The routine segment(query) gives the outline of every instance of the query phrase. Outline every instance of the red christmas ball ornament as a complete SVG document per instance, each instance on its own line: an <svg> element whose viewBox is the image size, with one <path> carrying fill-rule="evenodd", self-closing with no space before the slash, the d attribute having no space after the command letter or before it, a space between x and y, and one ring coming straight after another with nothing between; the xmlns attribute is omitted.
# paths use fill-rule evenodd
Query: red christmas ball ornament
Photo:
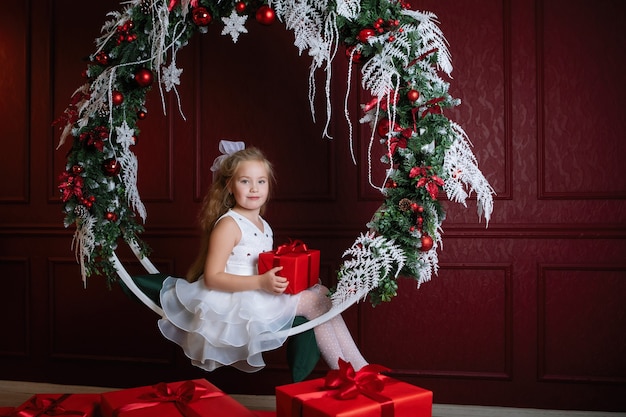
<svg viewBox="0 0 626 417"><path fill-rule="evenodd" d="M111 159L106 160L103 165L103 168L105 175L110 176L114 176L119 174L121 170L121 165L115 158L111 158Z"/></svg>
<svg viewBox="0 0 626 417"><path fill-rule="evenodd" d="M107 212L105 215L106 220L113 222L117 221L118 217L116 213L111 212Z"/></svg>
<svg viewBox="0 0 626 417"><path fill-rule="evenodd" d="M212 20L212 17L208 10L204 7L195 7L192 11L192 19L194 23L198 26L206 26L210 24Z"/></svg>
<svg viewBox="0 0 626 417"><path fill-rule="evenodd" d="M376 34L375 30L371 28L365 28L361 30L357 36L357 39L361 42L365 43L368 39Z"/></svg>
<svg viewBox="0 0 626 417"><path fill-rule="evenodd" d="M275 12L270 6L266 5L261 5L258 9L256 13L256 20L260 23L264 25L270 25L275 22L276 17Z"/></svg>
<svg viewBox="0 0 626 417"><path fill-rule="evenodd" d="M137 112L137 116L139 120L143 120L147 118L147 111L145 110L140 110Z"/></svg>
<svg viewBox="0 0 626 417"><path fill-rule="evenodd" d="M86 207L86 208L91 209L96 200L95 196L91 195L90 197L84 198L81 199L80 203Z"/></svg>
<svg viewBox="0 0 626 417"><path fill-rule="evenodd" d="M84 172L84 167L80 165L77 164L77 165L72 166L72 168L71 170L74 175L77 175L83 172Z"/></svg>
<svg viewBox="0 0 626 417"><path fill-rule="evenodd" d="M409 101L414 102L418 100L420 95L418 91L414 89L412 89L407 92L407 97Z"/></svg>
<svg viewBox="0 0 626 417"><path fill-rule="evenodd" d="M387 118L382 118L379 122L377 126L376 130L379 136L384 137L386 137L390 129L390 120Z"/></svg>
<svg viewBox="0 0 626 417"><path fill-rule="evenodd" d="M426 252L432 249L433 245L433 238L426 234L423 234L421 238L421 244L420 251L425 252Z"/></svg>
<svg viewBox="0 0 626 417"><path fill-rule="evenodd" d="M154 77L153 76L153 72L149 69L145 68L141 68L135 73L134 78L137 84L142 87L149 87L153 82Z"/></svg>
<svg viewBox="0 0 626 417"><path fill-rule="evenodd" d="M241 13L245 12L245 11L247 7L246 3L242 1L238 1L235 5L235 9L238 13L242 14Z"/></svg>
<svg viewBox="0 0 626 417"><path fill-rule="evenodd" d="M112 101L113 105L118 106L122 104L124 100L124 96L121 92L117 91L113 91L112 94Z"/></svg>

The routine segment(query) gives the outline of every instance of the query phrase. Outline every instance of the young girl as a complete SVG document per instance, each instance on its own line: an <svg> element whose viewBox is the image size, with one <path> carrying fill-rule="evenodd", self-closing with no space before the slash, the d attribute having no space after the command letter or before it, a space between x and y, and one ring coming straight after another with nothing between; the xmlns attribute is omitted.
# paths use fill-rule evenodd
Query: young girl
<svg viewBox="0 0 626 417"><path fill-rule="evenodd" d="M187 279L167 278L161 291L161 302L165 317L159 321L159 327L164 336L181 346L194 365L209 371L227 364L247 372L253 372L265 367L261 352L279 348L287 338L276 333L292 326L293 318L298 315L313 319L328 311L331 306L327 288L319 285L294 295L284 294L289 279L276 275L283 267L276 267L259 276L257 269L258 253L273 250L273 234L269 224L261 217L269 198L273 173L271 165L257 148L248 148L233 153L222 160L213 183L204 201L200 216L202 235L201 249L197 259L188 272ZM323 358L330 368L337 369L339 358L351 363L356 371L367 364L353 340L342 318L338 315L313 329Z"/></svg>

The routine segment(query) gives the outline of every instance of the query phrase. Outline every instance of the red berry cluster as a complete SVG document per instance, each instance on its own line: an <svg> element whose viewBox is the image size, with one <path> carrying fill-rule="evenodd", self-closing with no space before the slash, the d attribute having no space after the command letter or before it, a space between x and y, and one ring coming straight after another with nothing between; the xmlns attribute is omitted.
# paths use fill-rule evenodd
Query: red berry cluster
<svg viewBox="0 0 626 417"><path fill-rule="evenodd" d="M137 39L137 35L135 33L131 33L132 29L134 28L134 24L132 20L127 20L124 24L117 26L116 42L118 46L123 42L131 42Z"/></svg>

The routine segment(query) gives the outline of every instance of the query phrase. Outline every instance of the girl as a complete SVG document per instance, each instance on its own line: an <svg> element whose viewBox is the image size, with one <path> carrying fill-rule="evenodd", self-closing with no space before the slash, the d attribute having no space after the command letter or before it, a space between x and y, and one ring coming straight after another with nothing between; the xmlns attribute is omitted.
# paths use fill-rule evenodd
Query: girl
<svg viewBox="0 0 626 417"><path fill-rule="evenodd" d="M224 365L230 365L246 372L253 372L265 367L261 352L278 348L285 342L286 336L276 335L279 331L291 327L294 317L299 314L310 320L328 311L331 306L327 288L319 285L294 295L283 294L289 282L286 278L276 275L283 267L276 267L259 276L257 269L258 253L273 250L273 234L270 225L262 218L270 193L273 174L271 164L257 148L247 148L235 152L222 159L212 185L203 203L200 216L202 235L201 249L185 280L169 277L165 280L161 293L161 302L165 315L159 322L159 327L164 336L181 346L194 365L209 371ZM337 369L339 358L351 363L356 371L367 364L354 342L342 318L338 315L313 329L323 358L330 368ZM220 147L226 146L222 140Z"/></svg>

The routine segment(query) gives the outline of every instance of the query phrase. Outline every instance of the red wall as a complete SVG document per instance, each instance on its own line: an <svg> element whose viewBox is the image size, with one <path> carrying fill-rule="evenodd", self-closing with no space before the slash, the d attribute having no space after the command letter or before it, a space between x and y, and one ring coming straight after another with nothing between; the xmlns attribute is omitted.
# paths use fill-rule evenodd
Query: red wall
<svg viewBox="0 0 626 417"><path fill-rule="evenodd" d="M449 116L469 133L482 170L496 190L495 213L488 228L477 221L474 200L466 209L450 203L438 276L417 290L412 282L403 281L398 298L375 309L362 302L345 315L368 360L393 368L396 376L434 391L436 403L445 403L598 410L626 410L626 302L626 182L622 160L626 150L626 122L621 101L626 95L622 1L504 0L448 2L426 0L413 2L415 9L435 11L450 45L455 68L450 91L464 103ZM80 74L108 11L118 9L117 1L5 1L0 19L0 132L4 149L0 154L0 274L5 302L0 304L5 330L0 342L0 379L35 380L61 383L124 386L205 377L228 392L271 394L275 385L289 382L283 349L267 355L268 368L251 376L228 368L207 374L192 367L176 347L159 336L154 313L94 278L83 288L71 247L72 231L64 229L55 182L65 163L65 148L55 151L58 133L50 126L81 82ZM366 144L369 132L357 127L355 144L360 160L355 167L349 158L348 127L343 117L346 64L339 56L334 67L332 140L321 139L325 113L322 99L317 101L317 123L312 122L307 100L308 57L299 57L291 34L278 24L267 28L252 22L235 45L214 25L206 35L197 35L177 59L184 71L180 91L185 120L178 113L175 97L167 95L168 113L163 115L157 89L150 94L148 119L140 123L141 133L136 150L140 161L139 187L148 211L145 239L153 249L152 259L162 271L181 276L196 252L196 215L220 138L242 139L264 149L276 165L279 183L268 217L280 242L292 236L322 250L322 269L330 286L344 250L362 230L381 199L367 184ZM349 101L354 119L358 114L358 95ZM140 270L122 250L132 270ZM321 363L315 375L323 375L325 368Z"/></svg>

